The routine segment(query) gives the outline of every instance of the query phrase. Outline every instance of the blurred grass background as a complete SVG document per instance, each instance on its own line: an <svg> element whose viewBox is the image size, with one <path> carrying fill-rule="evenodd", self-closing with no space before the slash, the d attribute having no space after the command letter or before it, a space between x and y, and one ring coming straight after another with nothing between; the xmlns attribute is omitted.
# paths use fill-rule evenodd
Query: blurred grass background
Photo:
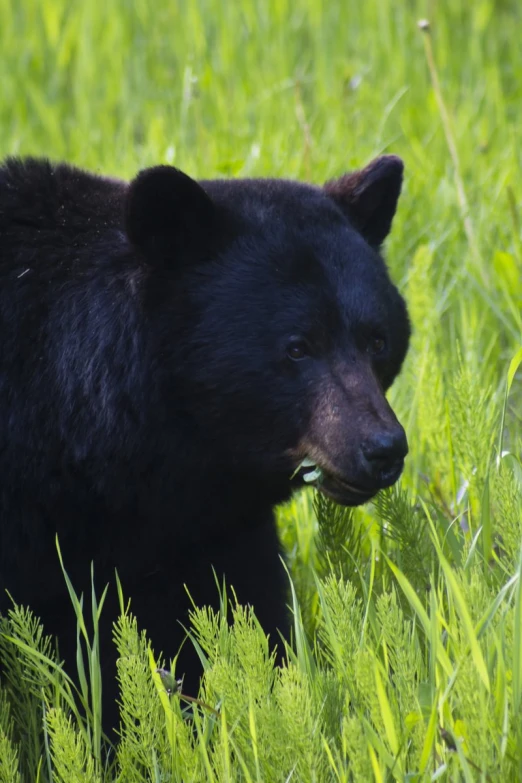
<svg viewBox="0 0 522 783"><path fill-rule="evenodd" d="M401 486L364 510L344 514L303 494L278 513L295 589L295 658L280 674L263 661L261 637L249 636L240 617L237 635L213 637L202 614L196 624L204 647L214 650L202 695L221 717L201 708L169 718L149 707L146 652L135 640L121 646L123 662L142 660L142 669L121 682L128 704L120 750L104 765L88 721L75 729L61 718L55 669L43 670L29 651L0 697L0 780L371 780L522 780L522 608L520 547L522 539L522 399L520 363L522 339L521 124L522 84L521 5L513 0L376 0L321 3L317 0L164 1L0 0L0 154L39 155L66 160L100 173L129 177L146 165L169 162L197 177L269 175L321 181L359 166L383 151L401 155L406 163L405 186L387 252L392 275L408 299L414 328L411 353L390 397L408 432L411 452ZM26 641L24 619L12 617L5 631ZM39 682L32 702L26 698L27 670ZM142 717L139 729L130 725L129 713L142 708L153 723ZM49 713L40 737L42 698ZM139 680L144 702L131 702ZM427 65L431 50L440 87ZM429 19L429 32L418 29L420 19ZM450 119L443 123L441 97ZM166 718L168 742L160 740Z"/></svg>

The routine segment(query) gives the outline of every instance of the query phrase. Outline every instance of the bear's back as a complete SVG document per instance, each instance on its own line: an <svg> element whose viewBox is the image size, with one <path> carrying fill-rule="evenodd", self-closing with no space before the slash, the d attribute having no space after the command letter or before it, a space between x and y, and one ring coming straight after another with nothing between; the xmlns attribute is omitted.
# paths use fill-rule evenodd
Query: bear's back
<svg viewBox="0 0 522 783"><path fill-rule="evenodd" d="M70 261L75 252L108 232L121 229L123 222L123 198L127 186L123 182L90 174L66 164L53 164L46 160L8 158L0 168L0 273L3 277L10 272L21 274L34 263L50 265L65 253Z"/></svg>

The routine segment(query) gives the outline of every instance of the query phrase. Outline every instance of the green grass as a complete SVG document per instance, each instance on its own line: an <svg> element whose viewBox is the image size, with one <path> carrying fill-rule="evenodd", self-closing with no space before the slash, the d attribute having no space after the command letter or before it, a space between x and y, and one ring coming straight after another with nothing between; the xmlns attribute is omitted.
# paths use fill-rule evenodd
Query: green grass
<svg viewBox="0 0 522 783"><path fill-rule="evenodd" d="M347 514L304 494L279 512L279 521L293 583L295 635L288 667L275 671L263 636L250 616L237 608L235 628L228 632L220 616L197 611L193 628L209 665L198 705L167 694L131 617L123 617L118 630L123 726L121 743L106 757L101 750L95 642L86 657L84 689L68 722L73 686L48 659L49 649L35 621L21 609L2 625L1 657L9 672L0 691L0 783L15 781L392 781L516 781L522 778L522 313L522 173L519 134L522 93L521 7L515 0L415 0L320 3L316 0L154 1L78 0L73 3L0 0L0 154L34 154L66 159L96 171L128 177L146 165L168 161L196 176L274 175L324 181L387 151L403 156L406 168L405 188L387 250L392 275L408 298L414 329L411 353L389 397L408 431L411 452L401 485L371 506ZM417 29L420 18L431 20L430 35ZM89 701L89 719L82 721L82 700Z"/></svg>

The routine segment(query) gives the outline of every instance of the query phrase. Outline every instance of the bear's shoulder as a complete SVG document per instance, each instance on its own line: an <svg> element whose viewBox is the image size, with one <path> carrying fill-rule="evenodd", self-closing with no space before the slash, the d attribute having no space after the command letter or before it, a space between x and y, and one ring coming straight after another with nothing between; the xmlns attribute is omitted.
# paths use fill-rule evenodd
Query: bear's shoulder
<svg viewBox="0 0 522 783"><path fill-rule="evenodd" d="M127 186L123 181L86 172L79 168L63 163L53 163L47 159L28 158L7 158L0 167L0 234L14 234L25 229L23 236L29 239L31 228L40 231L55 231L59 229L73 233L89 231L100 221L105 226L120 226L122 221L122 206Z"/></svg>

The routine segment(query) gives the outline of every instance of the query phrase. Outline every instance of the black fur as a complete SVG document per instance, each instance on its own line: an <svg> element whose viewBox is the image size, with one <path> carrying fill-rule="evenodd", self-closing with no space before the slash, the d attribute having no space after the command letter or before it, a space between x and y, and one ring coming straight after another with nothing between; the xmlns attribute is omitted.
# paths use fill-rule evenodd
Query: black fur
<svg viewBox="0 0 522 783"><path fill-rule="evenodd" d="M69 670L74 670L75 625L54 545L58 535L67 570L77 590L88 590L92 559L98 588L111 583L102 629L102 659L113 674L110 624L116 612L115 567L142 627L147 629L155 649L173 657L183 637L178 620L186 621L185 582L197 602L215 603L217 593L211 565L236 588L240 601L254 603L258 617L275 640L277 628L286 631L285 584L271 509L304 482L291 476L305 455L312 455L327 472L323 489L341 502L356 505L398 478L406 450L404 435L382 393L398 373L408 346L409 328L404 302L390 281L378 249L390 227L401 186L402 164L390 156L323 188L278 180L194 181L172 168L160 167L140 174L131 185L34 159L5 161L0 171L0 609L8 606L4 588L42 617L48 632L57 633ZM394 454L374 460L383 436L395 438ZM305 346L302 359L288 358L289 344ZM110 678L105 680L106 707L115 694ZM182 668L194 668L187 653Z"/></svg>

